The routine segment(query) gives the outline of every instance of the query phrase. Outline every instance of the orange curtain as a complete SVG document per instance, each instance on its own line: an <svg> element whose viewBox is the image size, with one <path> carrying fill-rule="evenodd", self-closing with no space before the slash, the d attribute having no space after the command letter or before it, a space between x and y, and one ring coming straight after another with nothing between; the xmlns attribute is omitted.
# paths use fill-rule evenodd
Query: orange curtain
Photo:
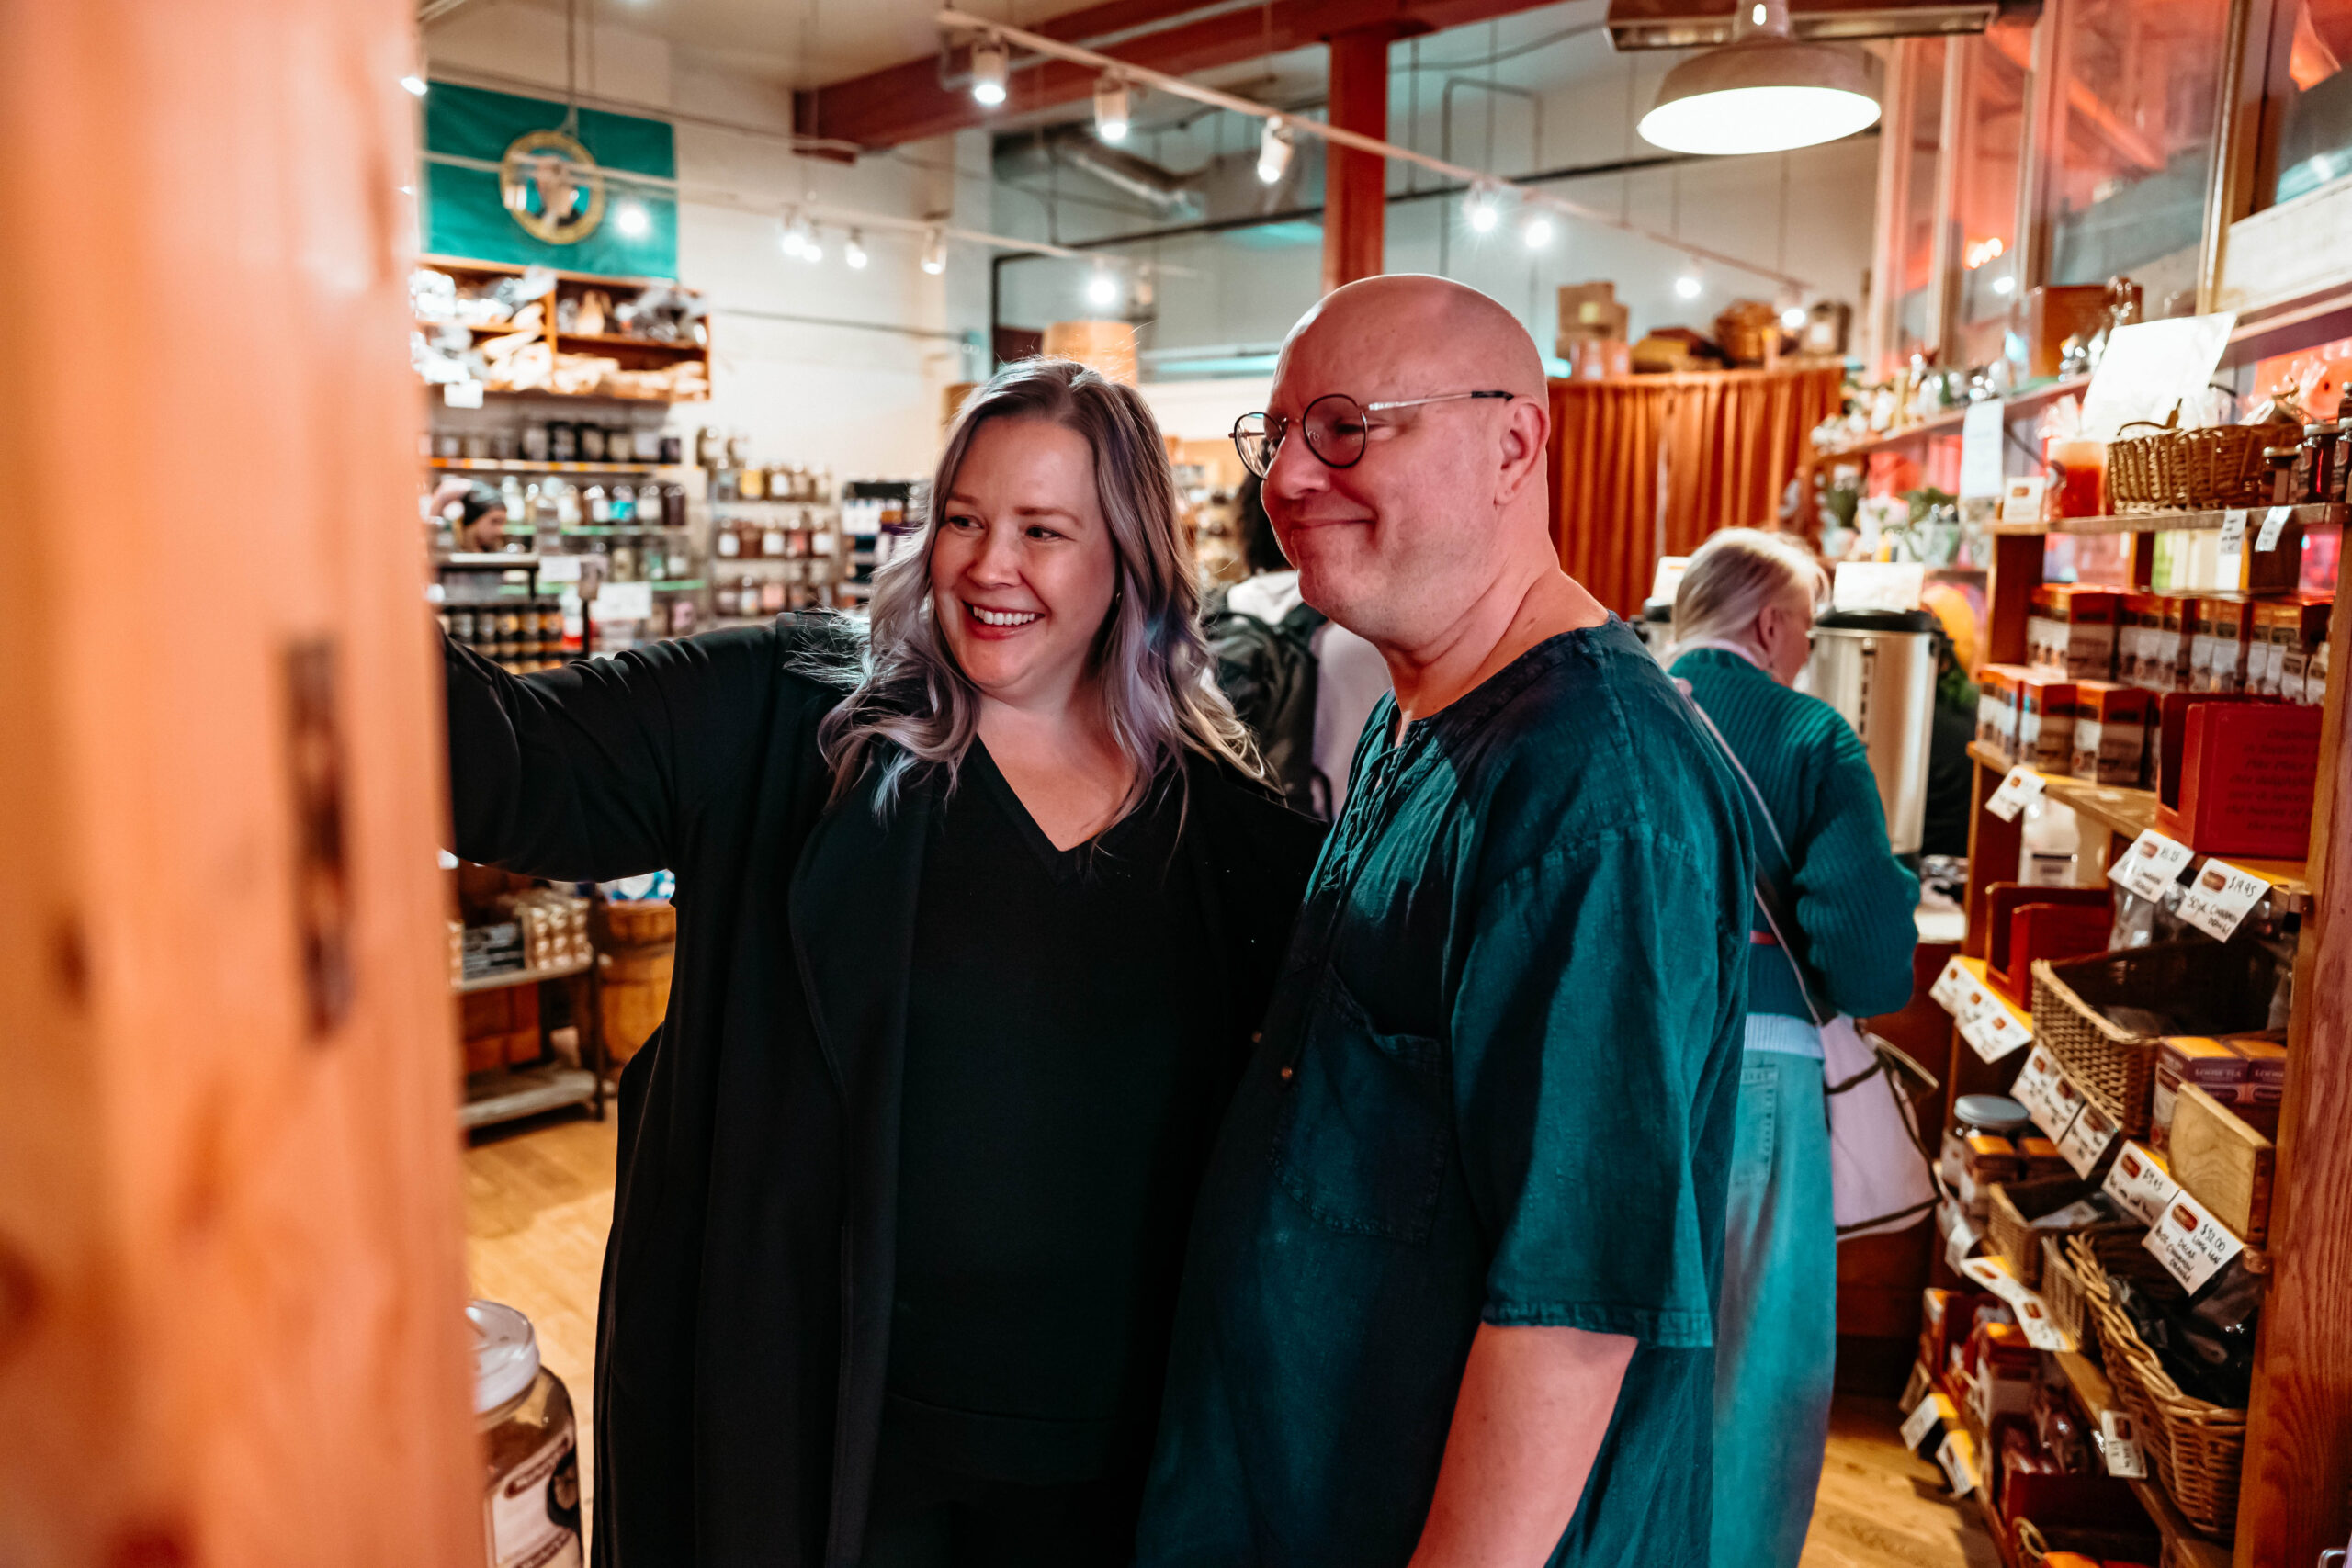
<svg viewBox="0 0 2352 1568"><path fill-rule="evenodd" d="M1841 369L1832 365L1802 368L1643 376L1551 383L1553 523L1564 569L1619 615L1638 615L1661 555L1687 555L1717 528L1738 525L1777 526L1784 487L1809 452L1809 432L1840 406Z"/></svg>

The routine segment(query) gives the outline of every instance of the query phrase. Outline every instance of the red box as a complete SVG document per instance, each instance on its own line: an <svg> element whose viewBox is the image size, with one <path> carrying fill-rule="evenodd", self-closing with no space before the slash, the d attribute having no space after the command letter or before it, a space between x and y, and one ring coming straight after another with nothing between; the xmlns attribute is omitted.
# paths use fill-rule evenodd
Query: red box
<svg viewBox="0 0 2352 1568"><path fill-rule="evenodd" d="M2301 860L2308 852L2321 735L2322 708L2244 699L2236 702L2197 701L2192 694L2177 694L2166 700L2165 761L2169 765L2161 782L2157 828L2205 855ZM2189 695L2179 727L2170 723L2171 703ZM2179 763L2171 767L2176 731L2179 739Z"/></svg>
<svg viewBox="0 0 2352 1568"><path fill-rule="evenodd" d="M2063 958L2107 952L2113 920L2110 892L2105 887L2052 887L1996 882L1987 887L1987 979L1993 987L2030 1012L2032 1004L2030 965L2035 958Z"/></svg>
<svg viewBox="0 0 2352 1568"><path fill-rule="evenodd" d="M2045 584L2033 591L2027 632L2030 666L2066 679L2108 679L2115 669L2119 619L2124 596L2114 589L2074 584Z"/></svg>
<svg viewBox="0 0 2352 1568"><path fill-rule="evenodd" d="M2018 726L2018 686L2030 673L2023 666L1988 663L1981 667L1976 677L1979 692L1976 740L2004 759L2014 760Z"/></svg>

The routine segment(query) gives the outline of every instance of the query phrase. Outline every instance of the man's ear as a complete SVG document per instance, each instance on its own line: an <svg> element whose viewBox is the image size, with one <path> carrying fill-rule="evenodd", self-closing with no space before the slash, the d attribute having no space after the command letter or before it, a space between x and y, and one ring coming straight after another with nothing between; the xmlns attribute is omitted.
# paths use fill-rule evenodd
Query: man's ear
<svg viewBox="0 0 2352 1568"><path fill-rule="evenodd" d="M1521 397L1508 404L1507 420L1500 449L1501 460L1497 494L1498 502L1506 506L1516 501L1528 484L1544 485L1551 422L1547 399Z"/></svg>

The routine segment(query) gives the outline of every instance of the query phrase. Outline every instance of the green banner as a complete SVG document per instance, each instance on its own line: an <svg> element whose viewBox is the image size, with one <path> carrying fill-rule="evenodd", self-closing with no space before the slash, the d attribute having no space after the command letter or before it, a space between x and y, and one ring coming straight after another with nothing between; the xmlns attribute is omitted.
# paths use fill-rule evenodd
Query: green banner
<svg viewBox="0 0 2352 1568"><path fill-rule="evenodd" d="M676 199L663 188L633 184L617 175L628 173L675 177L673 127L663 121L583 108L569 129L562 103L433 81L424 100L424 151L496 164L518 138L534 131L568 130L606 174L604 215L592 230L573 243L536 238L503 205L498 174L425 160L423 165L423 248L427 254L516 265L544 265L566 271L674 279L677 276Z"/></svg>

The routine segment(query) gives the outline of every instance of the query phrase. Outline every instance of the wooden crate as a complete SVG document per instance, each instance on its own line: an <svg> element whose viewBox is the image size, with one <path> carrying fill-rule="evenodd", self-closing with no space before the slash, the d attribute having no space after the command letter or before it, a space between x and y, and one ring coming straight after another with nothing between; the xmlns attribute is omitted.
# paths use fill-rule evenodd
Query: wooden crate
<svg viewBox="0 0 2352 1568"><path fill-rule="evenodd" d="M2173 1177L2215 1216L2250 1247L2261 1247L2267 1240L2275 1154L2273 1143L2197 1085L2183 1084L2175 1111L2168 1157Z"/></svg>

